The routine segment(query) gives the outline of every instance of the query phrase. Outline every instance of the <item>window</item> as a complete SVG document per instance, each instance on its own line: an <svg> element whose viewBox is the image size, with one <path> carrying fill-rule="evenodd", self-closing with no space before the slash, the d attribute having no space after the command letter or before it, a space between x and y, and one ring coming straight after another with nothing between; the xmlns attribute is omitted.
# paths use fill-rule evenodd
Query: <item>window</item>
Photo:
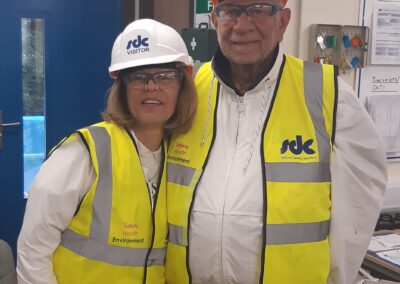
<svg viewBox="0 0 400 284"><path fill-rule="evenodd" d="M23 138L24 172L24 194L26 198L31 184L38 171L41 164L45 157L45 118L44 109L45 97L44 42L44 19L40 18L22 18L21 23L22 47L22 62L23 106Z"/></svg>

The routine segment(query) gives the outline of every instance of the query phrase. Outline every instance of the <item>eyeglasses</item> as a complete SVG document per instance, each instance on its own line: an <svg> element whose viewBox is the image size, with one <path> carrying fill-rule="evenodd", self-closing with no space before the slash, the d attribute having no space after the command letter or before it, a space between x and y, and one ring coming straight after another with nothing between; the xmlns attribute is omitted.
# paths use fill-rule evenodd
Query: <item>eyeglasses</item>
<svg viewBox="0 0 400 284"><path fill-rule="evenodd" d="M123 81L127 84L132 88L136 90L145 90L149 81L151 80L155 82L160 89L165 89L169 88L174 87L179 83L180 83L183 77L182 73L178 71L167 71L155 73L146 73L138 71L136 72L129 73L124 73L122 77Z"/></svg>
<svg viewBox="0 0 400 284"><path fill-rule="evenodd" d="M241 5L225 4L221 4L215 8L216 15L223 21L228 21L232 22L236 21L240 17L242 13L244 13L253 20L257 21L258 20L264 20L274 15L278 11L282 10L282 6L278 5L268 4L261 4Z"/></svg>

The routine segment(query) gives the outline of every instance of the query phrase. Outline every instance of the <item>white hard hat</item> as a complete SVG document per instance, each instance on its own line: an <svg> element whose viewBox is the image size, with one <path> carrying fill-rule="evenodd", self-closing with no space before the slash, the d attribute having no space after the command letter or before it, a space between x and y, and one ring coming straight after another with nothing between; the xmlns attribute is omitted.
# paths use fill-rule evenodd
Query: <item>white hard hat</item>
<svg viewBox="0 0 400 284"><path fill-rule="evenodd" d="M116 71L128 68L146 65L159 64L175 62L182 62L183 64L193 66L193 60L189 55L185 44L179 33L172 28L168 26L151 19L142 19L133 22L127 26L124 30L116 39L112 48L111 63L109 70L110 74Z"/></svg>

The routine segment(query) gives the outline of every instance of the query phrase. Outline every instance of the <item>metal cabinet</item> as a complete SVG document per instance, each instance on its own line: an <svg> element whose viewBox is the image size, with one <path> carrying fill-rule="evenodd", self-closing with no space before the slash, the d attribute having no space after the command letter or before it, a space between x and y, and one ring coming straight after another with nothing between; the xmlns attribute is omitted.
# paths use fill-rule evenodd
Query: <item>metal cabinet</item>
<svg viewBox="0 0 400 284"><path fill-rule="evenodd" d="M367 64L367 57L368 45L369 31L368 27L360 26L348 26L319 24L311 25L310 32L309 59L317 63L337 65L342 72L346 72L347 69L364 68Z"/></svg>

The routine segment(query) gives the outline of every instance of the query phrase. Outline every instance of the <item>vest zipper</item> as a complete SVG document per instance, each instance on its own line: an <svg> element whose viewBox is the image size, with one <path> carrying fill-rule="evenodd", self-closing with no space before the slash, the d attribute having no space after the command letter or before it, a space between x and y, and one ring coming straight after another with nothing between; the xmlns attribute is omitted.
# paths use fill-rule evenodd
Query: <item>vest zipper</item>
<svg viewBox="0 0 400 284"><path fill-rule="evenodd" d="M217 82L217 89L216 93L214 114L213 125L213 130L212 137L209 149L203 164L201 168L203 169L195 186L194 185L192 200L190 201L189 210L187 217L187 233L186 262L186 269L188 276L188 284L192 284L192 276L190 271L189 258L189 254L190 242L189 244L190 227L191 223L190 218L192 212L194 201L196 197L197 189L199 185L201 179L204 173L204 170L207 166L209 159L210 153L213 148L215 140L217 128L217 116L219 97L220 88L220 84L221 83ZM211 92L209 95L209 103L211 106ZM214 76L210 84L214 84L213 83L215 77ZM200 145L202 146L204 143L203 141ZM206 134L207 128L206 126L205 132Z"/></svg>
<svg viewBox="0 0 400 284"><path fill-rule="evenodd" d="M161 152L162 157L160 171L158 179L158 182L156 194L154 198L154 208L152 205L150 193L149 189L147 187L147 191L149 195L149 200L151 209L152 231L152 235L149 249L148 250L145 260L144 267L144 272L142 284L146 284L147 276L147 265L149 257L150 254L154 244L155 230L155 210L157 203L158 195L161 183L162 178L164 174L165 162L165 146L164 141L163 139L161 143L162 147L162 154ZM132 142L137 153L139 153L137 144L136 144L135 140L129 130L126 130L126 131L131 139ZM146 186L148 187L148 183L145 177Z"/></svg>
<svg viewBox="0 0 400 284"><path fill-rule="evenodd" d="M231 160L230 165L228 172L229 177L225 185L225 189L224 194L222 211L221 230L221 234L222 234L224 225L224 221L226 200L227 192L230 187L230 179L232 167L235 161L237 153L237 148L239 136L241 115L244 111L245 110L244 101L244 97L242 96L238 96L238 110L237 125L236 130L235 145L235 149ZM221 244L221 252L220 261L221 259L220 268L221 266L220 279L223 280L224 278L224 264L222 252L223 251L222 246L222 242ZM222 235L221 236L221 241L222 239Z"/></svg>
<svg viewBox="0 0 400 284"><path fill-rule="evenodd" d="M148 261L151 252L153 248L155 235L156 228L155 223L156 208L157 204L158 196L160 189L161 181L164 174L165 164L165 146L164 141L163 139L161 143L162 147L162 154L161 152L162 157L159 176L158 179L158 183L156 193L154 197L154 207L151 208L152 231L152 236L150 246L147 254L145 260L144 275L143 280L143 284L146 284L147 275ZM150 192L148 190L149 194L150 196Z"/></svg>

